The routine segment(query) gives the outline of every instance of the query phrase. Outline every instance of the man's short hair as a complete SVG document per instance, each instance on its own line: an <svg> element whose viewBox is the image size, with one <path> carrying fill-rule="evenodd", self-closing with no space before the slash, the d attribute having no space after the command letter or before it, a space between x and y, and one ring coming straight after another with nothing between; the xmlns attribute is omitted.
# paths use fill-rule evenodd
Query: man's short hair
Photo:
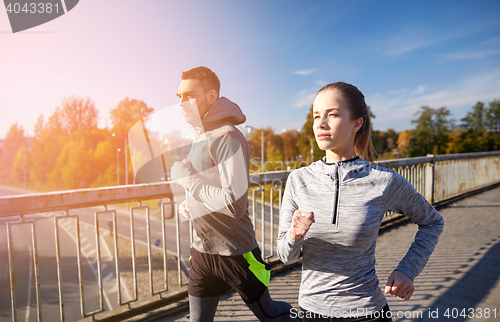
<svg viewBox="0 0 500 322"><path fill-rule="evenodd" d="M208 92L214 89L217 93L218 96L220 92L220 83L219 79L216 74L206 67L201 66L189 70L182 73L182 80L192 79L196 79L200 81L205 91Z"/></svg>

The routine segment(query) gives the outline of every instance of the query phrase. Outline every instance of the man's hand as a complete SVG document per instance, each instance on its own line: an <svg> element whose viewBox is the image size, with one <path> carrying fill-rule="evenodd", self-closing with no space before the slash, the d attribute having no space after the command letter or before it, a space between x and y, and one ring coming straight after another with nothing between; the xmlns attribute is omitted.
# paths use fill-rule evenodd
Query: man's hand
<svg viewBox="0 0 500 322"><path fill-rule="evenodd" d="M179 213L190 220L191 218L189 211L188 204L187 205L187 200L184 200L179 206Z"/></svg>
<svg viewBox="0 0 500 322"><path fill-rule="evenodd" d="M291 226L290 234L293 240L297 240L306 235L306 234L311 226L315 221L313 212L308 212L304 211L296 210L293 216Z"/></svg>
<svg viewBox="0 0 500 322"><path fill-rule="evenodd" d="M411 297L415 289L412 280L404 273L400 271L394 270L389 277L385 289L385 294L391 294L396 297L397 297L401 300L409 300Z"/></svg>
<svg viewBox="0 0 500 322"><path fill-rule="evenodd" d="M184 185L186 180L181 180L183 179L187 179L191 174L191 163L184 159L182 162L178 161L174 163L171 169L171 179L176 182L180 184L185 188Z"/></svg>

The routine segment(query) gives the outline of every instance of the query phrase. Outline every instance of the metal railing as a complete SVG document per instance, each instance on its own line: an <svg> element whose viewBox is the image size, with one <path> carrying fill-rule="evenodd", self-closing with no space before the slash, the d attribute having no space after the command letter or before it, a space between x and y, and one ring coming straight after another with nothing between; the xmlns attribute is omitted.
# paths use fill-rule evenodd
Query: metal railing
<svg viewBox="0 0 500 322"><path fill-rule="evenodd" d="M156 220L151 220L151 208L142 201L162 198L169 194L175 196L185 194L180 186L169 183L157 183L23 195L0 197L0 220L5 221L5 241L0 240L0 253L6 240L10 291L5 289L6 283L2 284L2 265L0 267L0 303L10 303L10 307L0 306L0 319L19 321L21 312L27 319L68 321L76 319L68 316L67 311L78 309L80 317L94 320L104 320L111 315L135 310L166 298L173 290L168 286L174 281L178 290L185 291L185 266L183 260L192 241L192 226L189 222L181 224L175 201L160 201L160 216ZM380 166L393 169L410 181L419 193L433 204L440 203L460 195L495 184L500 182L500 151L494 152L442 155L374 162ZM264 258L275 256L277 216L286 180L291 170L250 174L251 196L251 216ZM12 232L22 226L28 227L29 259L30 281L27 286L28 290L35 289L35 301L27 301L26 306L18 305L20 283L24 275L15 267L21 267L22 257L16 255L16 242L20 242L20 234ZM41 218L53 220L54 251L57 286L45 284L42 278L54 265L43 266L40 261L40 243L48 244L50 239L40 223ZM138 244L147 249L147 275L141 275L136 262L136 248ZM152 247L162 254L161 269L153 269ZM131 262L131 278L125 281L121 262L124 258ZM68 281L72 266L66 263L72 255L76 261L76 281ZM146 232L145 241L140 241L135 229L138 217L142 218L141 226ZM113 251L108 251L108 259L103 259L102 246L106 247L105 236L112 240ZM106 267L111 271L114 287L104 283L103 273ZM124 210L112 209L114 204L138 202L138 206L134 206ZM103 216L111 217L109 231L100 226ZM161 272L162 280L161 287L154 283L154 272ZM129 234L125 236L117 227L127 221ZM95 241L93 247L81 245L90 235ZM84 277L86 266L92 268L95 277ZM47 292L57 292L57 299L45 300ZM182 239L182 230L188 224L189 239ZM112 306L108 296L116 292L116 305ZM176 244L169 250L167 246L169 237ZM152 228L160 237L153 243ZM147 289L141 299L138 291L141 287ZM119 254L126 247L131 253L125 256ZM61 230L73 236L62 239ZM175 262L175 268L168 264L168 257ZM64 250L68 255L68 249L73 249L69 256L61 256ZM95 294L91 300L84 290ZM127 285L133 284L133 293L128 289ZM176 231L169 233L167 226ZM388 214L387 221L395 214ZM72 296L64 296L64 290ZM32 306L37 308L29 313ZM82 226L86 231L86 236L82 231ZM34 274L34 284L30 279ZM88 214L82 213L85 208Z"/></svg>

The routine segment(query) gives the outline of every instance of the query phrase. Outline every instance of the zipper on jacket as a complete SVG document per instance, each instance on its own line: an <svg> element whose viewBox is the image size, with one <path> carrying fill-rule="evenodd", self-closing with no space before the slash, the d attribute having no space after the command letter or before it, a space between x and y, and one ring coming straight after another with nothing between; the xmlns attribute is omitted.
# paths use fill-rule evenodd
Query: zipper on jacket
<svg viewBox="0 0 500 322"><path fill-rule="evenodd" d="M335 170L335 200L333 212L332 225L337 226L338 214L339 193L340 186L339 173L339 168L337 163L337 166Z"/></svg>

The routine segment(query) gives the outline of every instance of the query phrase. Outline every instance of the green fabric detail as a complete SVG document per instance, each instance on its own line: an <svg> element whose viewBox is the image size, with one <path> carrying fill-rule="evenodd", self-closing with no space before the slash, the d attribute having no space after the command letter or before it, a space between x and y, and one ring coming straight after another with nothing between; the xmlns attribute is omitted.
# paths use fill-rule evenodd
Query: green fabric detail
<svg viewBox="0 0 500 322"><path fill-rule="evenodd" d="M242 255L249 264L249 269L257 278L260 281L267 287L269 283L270 279L271 273L270 271L266 269L265 265L258 261L255 257L251 251Z"/></svg>

